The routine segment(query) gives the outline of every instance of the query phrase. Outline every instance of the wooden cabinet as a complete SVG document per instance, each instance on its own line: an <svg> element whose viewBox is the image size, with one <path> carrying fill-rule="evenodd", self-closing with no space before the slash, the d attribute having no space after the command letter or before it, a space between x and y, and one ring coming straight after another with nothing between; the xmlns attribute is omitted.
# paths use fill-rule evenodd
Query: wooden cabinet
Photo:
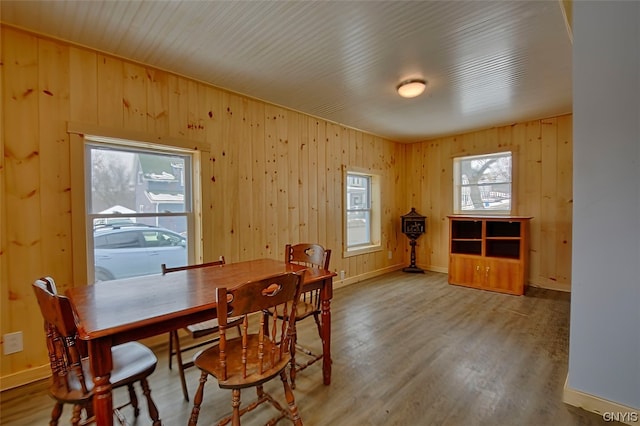
<svg viewBox="0 0 640 426"><path fill-rule="evenodd" d="M449 217L450 224L449 277L449 283L453 284L518 295L523 295L527 284L528 270L528 252L529 222L532 217L510 216L488 217L455 215Z"/></svg>

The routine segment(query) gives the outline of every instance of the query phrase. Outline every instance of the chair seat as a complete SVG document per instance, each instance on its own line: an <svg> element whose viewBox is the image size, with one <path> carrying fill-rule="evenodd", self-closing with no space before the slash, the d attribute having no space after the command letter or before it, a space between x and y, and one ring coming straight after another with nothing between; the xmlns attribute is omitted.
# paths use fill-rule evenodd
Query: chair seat
<svg viewBox="0 0 640 426"><path fill-rule="evenodd" d="M157 364L157 359L154 353L148 347L136 342L130 342L112 347L113 368L110 380L114 389L130 382L138 380L137 377L146 377L154 371ZM88 390L91 392L94 386L88 358L84 358L82 362L85 375L85 382ZM69 379L69 386L75 390L80 390L81 388L77 377L71 376Z"/></svg>
<svg viewBox="0 0 640 426"><path fill-rule="evenodd" d="M113 373L110 380L115 386L119 385L122 380L127 376L132 377L142 374L148 374L154 371L157 364L157 358L151 349L137 342L129 342L117 346L112 349L113 365Z"/></svg>
<svg viewBox="0 0 640 426"><path fill-rule="evenodd" d="M228 380L221 380L220 359L219 345L215 345L198 353L194 357L194 362L197 367L217 378L221 388L238 388L251 387L269 380L279 374L290 363L290 357L288 353L281 357L274 364L268 353L281 350L269 340L264 339L264 357L262 361L262 372L260 372L260 361L257 348L258 334L251 334L247 336L247 368L246 377L242 377L243 366L242 362L243 356L243 345L242 338L236 338L226 341L226 364Z"/></svg>
<svg viewBox="0 0 640 426"><path fill-rule="evenodd" d="M195 338L201 337L215 333L217 333L219 325L217 319L214 319L190 325L184 328Z"/></svg>

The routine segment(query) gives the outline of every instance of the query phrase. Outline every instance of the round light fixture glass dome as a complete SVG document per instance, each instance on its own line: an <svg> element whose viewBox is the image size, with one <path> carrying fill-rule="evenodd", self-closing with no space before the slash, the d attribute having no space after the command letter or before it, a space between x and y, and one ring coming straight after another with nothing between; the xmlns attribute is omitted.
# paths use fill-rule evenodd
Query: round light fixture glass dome
<svg viewBox="0 0 640 426"><path fill-rule="evenodd" d="M427 82L423 79L409 79L401 82L396 88L399 95L406 98L412 98L417 96L423 93L426 87Z"/></svg>

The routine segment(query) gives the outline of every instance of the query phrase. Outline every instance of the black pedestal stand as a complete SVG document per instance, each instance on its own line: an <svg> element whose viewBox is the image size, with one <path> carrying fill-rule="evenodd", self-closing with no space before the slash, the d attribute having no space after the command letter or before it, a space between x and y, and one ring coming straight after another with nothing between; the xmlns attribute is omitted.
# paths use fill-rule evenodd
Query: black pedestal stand
<svg viewBox="0 0 640 426"><path fill-rule="evenodd" d="M410 240L411 250L411 258L410 265L407 267L403 268L404 273L405 272L416 273L424 273L424 270L416 266L416 259L415 250L416 242L415 238Z"/></svg>
<svg viewBox="0 0 640 426"><path fill-rule="evenodd" d="M403 268L403 272L418 273L425 273L422 269L416 266L416 256L415 251L416 241L426 230L426 217L421 215L412 207L410 212L407 214L402 216L402 232L410 239L411 251L411 264L407 267Z"/></svg>

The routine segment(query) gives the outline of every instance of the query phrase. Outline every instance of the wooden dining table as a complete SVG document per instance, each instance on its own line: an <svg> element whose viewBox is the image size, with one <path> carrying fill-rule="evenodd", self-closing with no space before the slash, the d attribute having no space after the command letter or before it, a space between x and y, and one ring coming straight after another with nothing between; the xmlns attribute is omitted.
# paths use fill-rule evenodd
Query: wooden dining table
<svg viewBox="0 0 640 426"><path fill-rule="evenodd" d="M303 292L319 288L321 295L321 312L323 359L323 383L329 386L331 379L331 355L330 351L331 323L330 303L333 290L333 272L270 259L259 259L221 265L180 271L165 275L152 275L108 281L69 289L66 293L73 307L80 339L87 341L91 368L94 384L94 395L93 402L97 425L113 425L113 403L110 373L113 367L111 348L119 344L161 334L216 317L216 288L234 288L246 282L286 272L293 272L306 269L303 287Z"/></svg>

